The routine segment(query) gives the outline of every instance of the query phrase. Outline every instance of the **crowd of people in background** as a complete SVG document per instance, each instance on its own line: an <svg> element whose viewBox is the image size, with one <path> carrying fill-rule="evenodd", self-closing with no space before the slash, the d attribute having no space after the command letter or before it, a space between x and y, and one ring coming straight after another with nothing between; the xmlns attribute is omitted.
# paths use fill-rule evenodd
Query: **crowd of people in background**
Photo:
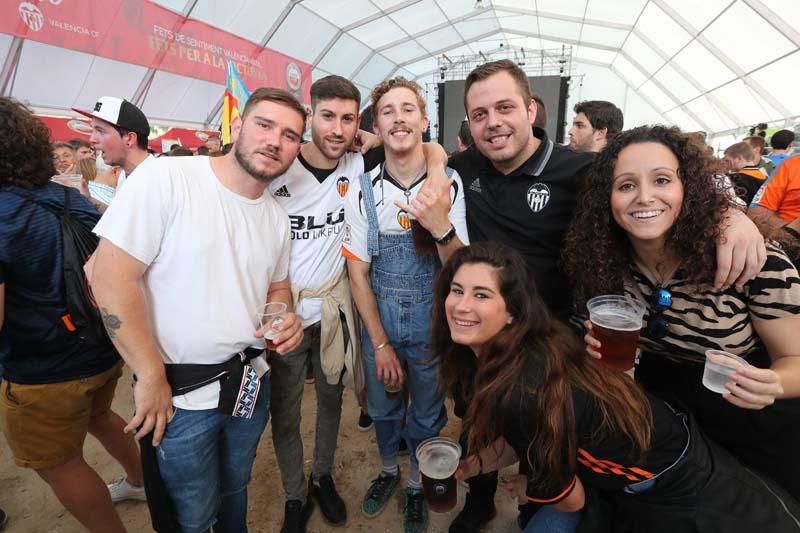
<svg viewBox="0 0 800 533"><path fill-rule="evenodd" d="M92 139L50 143L48 130L24 105L0 97L0 424L17 466L33 469L80 524L92 532L125 532L114 502L147 500L154 529L165 532L247 532L248 486L259 443L269 419L285 501L281 533L304 532L316 505L330 527L343 527L353 515L336 487L333 470L345 388L359 399L364 428L374 427L379 470L365 488L358 511L366 520L382 514L405 478L402 531L423 533L430 520L415 450L423 440L439 435L449 420L444 397L453 397L462 455L456 476L470 487L463 506L449 526L450 533L476 533L494 518L499 469L519 464L506 489L519 500L519 529L530 532L800 531L800 430L797 426L800 390L800 157L792 157L794 131L778 130L768 143L759 134L730 145L718 159L700 134L660 125L625 130L623 112L610 101L580 101L565 146L547 137L547 111L518 64L504 59L478 66L465 79L465 115L453 155L422 138L430 123L420 85L400 77L384 80L370 92L371 132L359 130L361 93L340 75L321 78L312 84L310 113L286 90L256 89L231 127L232 144L212 136L194 152L177 144L158 156L146 146L151 124L139 108L119 97L102 96L92 111L75 110L91 119ZM635 370L624 373L605 364L586 306L590 297L623 293L646 309ZM749 362L731 376L722 395L702 386L704 352L721 348ZM69 311L73 293L67 272L88 284L106 333L96 338ZM82 456L85 435L93 434L125 471L125 477L107 485ZM317 399L313 458L307 478L299 419L304 386L310 374ZM65 223L89 228L98 242L82 273L70 271L74 261ZM110 408L125 363L134 375L134 415L127 423Z"/></svg>

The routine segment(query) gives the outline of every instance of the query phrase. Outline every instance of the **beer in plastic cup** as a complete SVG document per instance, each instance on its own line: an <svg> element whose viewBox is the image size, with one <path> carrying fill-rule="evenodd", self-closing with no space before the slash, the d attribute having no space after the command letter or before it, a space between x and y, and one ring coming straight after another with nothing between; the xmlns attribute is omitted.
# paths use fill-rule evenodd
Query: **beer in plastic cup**
<svg viewBox="0 0 800 533"><path fill-rule="evenodd" d="M615 295L604 295L590 299L587 304L594 337L601 342L600 352L602 357L601 361L615 369L626 371L634 366L639 336L642 325L645 306L641 303L627 296Z"/></svg>
<svg viewBox="0 0 800 533"><path fill-rule="evenodd" d="M714 392L721 393L731 392L724 385L730 381L729 376L738 368L744 366L749 366L749 363L740 357L721 350L708 350L704 353L706 357L703 375L702 382L705 387Z"/></svg>
<svg viewBox="0 0 800 533"><path fill-rule="evenodd" d="M82 174L62 174L51 177L51 180L64 186L80 189L83 179Z"/></svg>
<svg viewBox="0 0 800 533"><path fill-rule="evenodd" d="M430 510L434 512L444 513L453 509L457 502L457 488L458 484L454 476L458 466L461 454L461 448L459 444L451 439L443 437L434 437L424 441L417 446L416 453L422 480L424 496Z"/></svg>
<svg viewBox="0 0 800 533"><path fill-rule="evenodd" d="M279 335L279 331L273 328L279 325L285 320L285 316L288 308L287 304L283 302L269 302L257 312L258 323L260 327L270 326L264 333L267 349L271 350L275 350L276 346L272 341Z"/></svg>

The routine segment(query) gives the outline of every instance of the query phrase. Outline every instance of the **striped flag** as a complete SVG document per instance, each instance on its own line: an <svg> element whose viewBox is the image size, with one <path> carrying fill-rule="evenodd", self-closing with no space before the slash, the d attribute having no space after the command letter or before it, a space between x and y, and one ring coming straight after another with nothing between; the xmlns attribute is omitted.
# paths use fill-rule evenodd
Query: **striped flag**
<svg viewBox="0 0 800 533"><path fill-rule="evenodd" d="M231 142L231 125L234 119L239 116L251 94L245 86L241 78L232 61L228 59L227 68L226 86L223 103L222 124L222 143L226 144Z"/></svg>

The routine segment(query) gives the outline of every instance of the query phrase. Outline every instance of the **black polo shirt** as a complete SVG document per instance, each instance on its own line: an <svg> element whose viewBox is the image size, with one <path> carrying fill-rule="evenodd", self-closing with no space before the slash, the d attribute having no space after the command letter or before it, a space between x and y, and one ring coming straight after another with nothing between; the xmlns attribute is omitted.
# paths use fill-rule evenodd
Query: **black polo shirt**
<svg viewBox="0 0 800 533"><path fill-rule="evenodd" d="M502 174L474 147L451 157L449 164L463 179L470 242L490 240L511 246L520 252L528 265L539 292L551 311L564 320L569 319L573 306L573 297L567 277L560 264L564 240L574 212L578 193L582 186L584 174L593 159L594 154L578 152L549 140L543 129L533 128L534 135L542 142L535 153L518 169L507 175Z"/></svg>

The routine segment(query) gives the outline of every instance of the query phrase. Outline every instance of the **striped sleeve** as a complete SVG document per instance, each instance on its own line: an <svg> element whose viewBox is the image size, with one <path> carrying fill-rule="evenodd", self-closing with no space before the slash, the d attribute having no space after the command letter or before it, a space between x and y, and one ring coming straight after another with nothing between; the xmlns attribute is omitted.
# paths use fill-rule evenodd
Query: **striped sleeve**
<svg viewBox="0 0 800 533"><path fill-rule="evenodd" d="M778 244L769 242L767 246L767 261L758 276L747 285L747 302L750 313L760 319L766 320L782 318L786 316L800 314L800 276L796 268L783 251Z"/></svg>

